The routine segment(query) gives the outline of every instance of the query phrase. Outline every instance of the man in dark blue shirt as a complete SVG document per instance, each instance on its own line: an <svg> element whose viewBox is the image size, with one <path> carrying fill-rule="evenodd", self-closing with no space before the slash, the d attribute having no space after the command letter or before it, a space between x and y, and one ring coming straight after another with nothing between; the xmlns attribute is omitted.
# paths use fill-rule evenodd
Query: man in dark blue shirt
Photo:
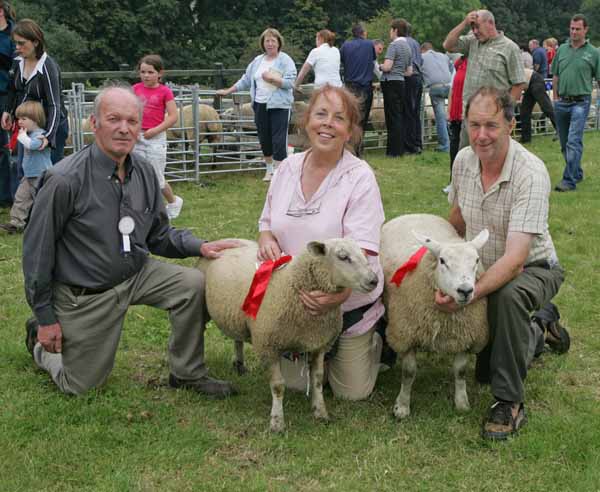
<svg viewBox="0 0 600 492"><path fill-rule="evenodd" d="M341 59L344 69L344 85L357 96L361 104L362 119L361 124L364 133L367 125L373 97L373 92L372 85L374 64L373 63L376 58L375 48L372 42L366 39L366 32L361 24L355 24L352 28L353 39L344 42L340 50Z"/></svg>
<svg viewBox="0 0 600 492"><path fill-rule="evenodd" d="M540 73L544 78L548 78L548 67L546 50L539 45L539 41L535 39L529 40L529 50L532 56L533 60L533 67L534 71Z"/></svg>

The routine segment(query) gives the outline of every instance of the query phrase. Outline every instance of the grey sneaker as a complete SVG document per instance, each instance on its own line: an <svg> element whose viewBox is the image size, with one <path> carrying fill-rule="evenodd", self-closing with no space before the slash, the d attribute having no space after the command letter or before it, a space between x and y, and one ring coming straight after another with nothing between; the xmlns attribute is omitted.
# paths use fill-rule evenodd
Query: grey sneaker
<svg viewBox="0 0 600 492"><path fill-rule="evenodd" d="M170 387L178 389L179 388L191 390L204 395L215 398L224 398L238 394L237 389L229 382L216 379L209 376L205 376L196 381L182 380L170 373L168 383Z"/></svg>
<svg viewBox="0 0 600 492"><path fill-rule="evenodd" d="M22 233L24 229L23 227L19 227L9 222L9 223L0 224L0 228L9 234L17 234Z"/></svg>

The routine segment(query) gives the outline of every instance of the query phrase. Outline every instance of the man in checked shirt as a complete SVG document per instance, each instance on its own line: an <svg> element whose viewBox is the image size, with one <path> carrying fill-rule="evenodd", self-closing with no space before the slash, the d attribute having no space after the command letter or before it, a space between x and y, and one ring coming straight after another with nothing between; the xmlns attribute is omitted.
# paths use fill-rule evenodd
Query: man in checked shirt
<svg viewBox="0 0 600 492"><path fill-rule="evenodd" d="M478 89L485 86L509 91L514 101L519 101L525 86L525 78L523 62L519 47L501 32L497 30L493 14L487 10L479 10L468 13L461 23L451 30L444 41L443 46L447 51L462 53L468 60L468 64L463 93L463 99L464 105ZM468 135L463 121L461 132L460 148L465 148L469 143ZM460 35L468 27L472 31L465 35Z"/></svg>
<svg viewBox="0 0 600 492"><path fill-rule="evenodd" d="M524 403L524 382L530 362L543 351L545 342L560 353L568 350L568 344L559 342L569 334L557 324L558 340L545 336L541 325L531 322L531 313L549 304L558 291L564 278L548 228L549 197L551 188L549 176L543 162L510 137L515 122L513 104L510 93L483 86L468 101L466 107L466 123L471 145L459 151L454 164L449 201L451 208L449 220L460 235L470 240L485 228L491 235L479 254L485 270L475 284L471 302L486 297L490 340L487 347L477 356L476 377L480 383L489 384L495 400L483 425L482 434L486 439L502 440L515 433L526 423ZM436 305L440 310L452 313L462 308L451 298L438 290L435 296Z"/></svg>

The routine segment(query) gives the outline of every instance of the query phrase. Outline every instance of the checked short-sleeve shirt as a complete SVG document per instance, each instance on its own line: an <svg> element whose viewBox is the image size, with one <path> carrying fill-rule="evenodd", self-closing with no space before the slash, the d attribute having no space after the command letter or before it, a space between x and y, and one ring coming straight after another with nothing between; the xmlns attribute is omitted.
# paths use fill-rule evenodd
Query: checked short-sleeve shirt
<svg viewBox="0 0 600 492"><path fill-rule="evenodd" d="M548 220L550 185L550 179L545 166L541 160L518 143L511 139L508 152L499 179L484 193L482 185L479 159L470 146L460 151L456 158L452 172L452 187L448 200L453 205L457 202L466 225L466 239L471 240L486 227L491 235L481 251L481 260L486 269L496 262L505 252L506 240L509 232L522 232L534 235L526 265L543 259L554 265L558 261L555 250L548 228Z"/></svg>
<svg viewBox="0 0 600 492"><path fill-rule="evenodd" d="M459 38L456 51L465 54L468 58L467 71L463 93L463 106L465 106L469 99L479 88L487 86L502 90L509 90L514 85L525 83L524 67L519 48L513 41L501 34L496 37L481 43L470 33Z"/></svg>

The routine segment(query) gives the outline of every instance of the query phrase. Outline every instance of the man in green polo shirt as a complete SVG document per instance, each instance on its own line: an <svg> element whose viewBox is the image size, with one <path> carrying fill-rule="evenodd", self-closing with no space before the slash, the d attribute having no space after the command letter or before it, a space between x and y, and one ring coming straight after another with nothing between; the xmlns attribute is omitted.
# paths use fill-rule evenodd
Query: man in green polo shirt
<svg viewBox="0 0 600 492"><path fill-rule="evenodd" d="M600 52L586 40L588 29L585 17L581 14L575 14L570 21L570 41L561 45L558 49L552 64L554 109L561 149L566 163L561 182L555 187L556 191L562 192L575 191L577 183L583 180L583 171L581 167L581 159L583 151L583 134L590 107L593 78L598 79L600 72Z"/></svg>

